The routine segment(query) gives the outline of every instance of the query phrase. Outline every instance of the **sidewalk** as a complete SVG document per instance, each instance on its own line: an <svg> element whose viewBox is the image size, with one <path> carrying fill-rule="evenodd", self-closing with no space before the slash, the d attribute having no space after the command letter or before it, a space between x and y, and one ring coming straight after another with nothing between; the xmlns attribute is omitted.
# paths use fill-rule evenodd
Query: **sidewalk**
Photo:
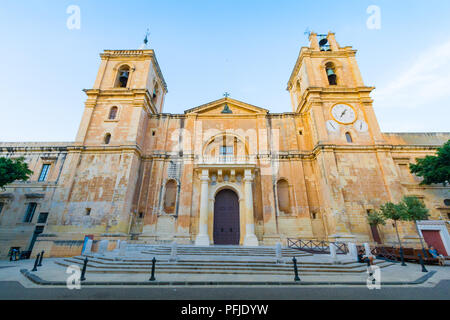
<svg viewBox="0 0 450 320"><path fill-rule="evenodd" d="M258 285L271 286L318 285L339 286L366 285L368 276L366 272L358 274L345 274L341 273L305 275L299 274L301 282L294 282L294 271L291 276L283 275L244 275L222 274L158 274L158 269L156 268L155 276L157 281L149 281L151 269L148 273L130 274L86 273L86 280L82 285L97 286L141 286L145 285L178 286L182 285L186 286L226 286L230 285L243 286L253 286ZM12 262L6 261L0 262L0 281L17 281L27 288L46 286L65 286L67 280L71 273L66 273L67 268L54 263L61 258L49 258L43 260L43 266L38 268L37 272L30 272L34 264L34 260L25 260ZM450 279L450 267L427 266L429 273L422 273L420 265L408 263L405 268L399 264L381 269L381 285L426 286L435 286L439 281Z"/></svg>

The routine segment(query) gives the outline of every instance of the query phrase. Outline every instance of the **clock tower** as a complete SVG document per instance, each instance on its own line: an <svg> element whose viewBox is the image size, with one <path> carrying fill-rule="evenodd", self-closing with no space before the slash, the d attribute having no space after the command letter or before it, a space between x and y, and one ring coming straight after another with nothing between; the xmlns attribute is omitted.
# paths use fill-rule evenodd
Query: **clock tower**
<svg viewBox="0 0 450 320"><path fill-rule="evenodd" d="M310 128L312 132L313 145L331 144L346 144L350 143L360 145L384 143L372 105L370 94L374 87L365 86L357 63L355 58L356 52L352 47L342 47L337 43L334 33L324 34L310 33L310 46L301 48L298 58L289 80L287 89L290 93L293 111L301 114L310 120Z"/></svg>
<svg viewBox="0 0 450 320"><path fill-rule="evenodd" d="M302 47L286 88L290 93L293 111L301 117L304 128L308 133L308 144L314 157L316 176L311 178L318 182L320 198L320 208L330 241L353 241L355 226L351 221L358 218L365 222L364 213L371 206L354 208L358 202L351 199L354 195L350 193L350 183L362 184L364 179L360 179L364 168L352 166L361 153L368 149L377 150L376 146L385 144L373 109L370 94L374 87L365 86L355 56L357 51L350 47L341 47L336 40L334 33L324 34L310 33L310 47ZM375 165L382 155L378 155L376 150L367 162ZM363 190L357 186L354 190Z"/></svg>

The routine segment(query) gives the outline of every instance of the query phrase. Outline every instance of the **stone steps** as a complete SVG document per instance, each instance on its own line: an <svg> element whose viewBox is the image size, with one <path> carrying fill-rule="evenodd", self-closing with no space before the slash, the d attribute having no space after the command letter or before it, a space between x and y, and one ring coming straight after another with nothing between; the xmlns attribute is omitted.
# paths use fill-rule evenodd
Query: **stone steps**
<svg viewBox="0 0 450 320"><path fill-rule="evenodd" d="M253 275L269 275L292 276L294 272L292 257L296 256L299 274L361 274L366 272L366 265L347 260L334 263L328 260L324 255L316 256L310 253L288 248L282 248L282 263L276 263L276 249L272 247L211 246L203 247L184 245L177 246L177 262L169 261L172 250L170 245L159 245L129 244L123 256L118 255L119 251L109 252L102 254L88 254L89 261L87 267L87 273L120 274L150 274L152 265L152 258L156 256L156 273L185 275L193 274L200 275L216 274ZM85 255L54 261L61 266L77 265L82 267ZM376 265L383 268L393 264L382 260L375 260Z"/></svg>
<svg viewBox="0 0 450 320"><path fill-rule="evenodd" d="M198 274L236 274L289 275L293 274L293 268L292 263L278 264L274 262L258 261L198 261L192 260L188 261L170 262L162 260L157 262L156 267L157 273ZM149 273L151 269L151 262L113 261L96 257L91 257L88 264L87 272L102 273ZM367 271L365 265L354 263L340 264L300 263L298 271L303 274L328 273L362 273ZM54 262L59 265L67 267L74 264L82 266L84 257L76 257ZM376 261L376 264L382 268L393 264L383 261Z"/></svg>
<svg viewBox="0 0 450 320"><path fill-rule="evenodd" d="M274 247L254 247L254 248L234 246L213 246L207 247L185 246L178 246L177 251L178 255L212 255L235 256L275 256L276 251ZM136 252L140 251L144 254L157 255L170 255L171 250L171 246L143 246L141 245L137 248L129 248L126 252ZM289 248L282 248L282 256L307 256L312 254Z"/></svg>
<svg viewBox="0 0 450 320"><path fill-rule="evenodd" d="M176 263L179 265L187 265L191 264L200 265L215 265L226 266L249 265L272 265L277 267L287 265L292 267L293 263L288 257L283 263L277 263L274 258L273 261L266 261L225 260L196 260L180 259ZM98 256L87 255L90 262L94 262L98 264L108 265L112 264L117 265L143 265L147 266L152 264L152 259L131 259L127 258L121 259L115 259ZM338 267L353 268L362 264L350 261L343 261L338 264L336 264L329 262L303 262L299 260L296 265L308 267L307 266L323 267L322 266L331 267L335 266ZM158 264L162 264L167 263L171 265L175 262L163 259L158 259ZM76 256L78 257L66 258L66 260L75 259L80 261L84 260L85 256ZM382 260L376 260L375 264L384 262Z"/></svg>

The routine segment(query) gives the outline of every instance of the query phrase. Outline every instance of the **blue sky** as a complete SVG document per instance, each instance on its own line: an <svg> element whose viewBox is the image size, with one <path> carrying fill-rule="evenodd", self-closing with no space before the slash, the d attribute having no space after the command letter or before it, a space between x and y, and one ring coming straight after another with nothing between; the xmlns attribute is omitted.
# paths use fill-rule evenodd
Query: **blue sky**
<svg viewBox="0 0 450 320"><path fill-rule="evenodd" d="M0 59L2 65L0 111L0 141L74 141L84 107L85 95L81 89L92 87L100 61L99 53L106 49L136 49L141 45L146 29L150 29L150 47L154 49L169 89L164 112L176 113L222 97L227 90L233 98L266 108L273 112L291 112L291 107L286 85L300 48L308 44L304 31L308 28L320 33L334 32L341 46L352 46L358 50L357 58L366 85L378 87L373 94L375 111L383 132L419 132L450 131L450 18L450 1L441 0L417 1L350 0L346 1L294 1L240 0L217 1L211 0L185 1L92 1L3 1L0 7L0 25L2 44ZM66 12L69 5L77 5L81 10L81 29L69 30L65 24L69 16ZM381 10L381 29L375 30L365 27L369 15L366 11L369 5L377 5Z"/></svg>

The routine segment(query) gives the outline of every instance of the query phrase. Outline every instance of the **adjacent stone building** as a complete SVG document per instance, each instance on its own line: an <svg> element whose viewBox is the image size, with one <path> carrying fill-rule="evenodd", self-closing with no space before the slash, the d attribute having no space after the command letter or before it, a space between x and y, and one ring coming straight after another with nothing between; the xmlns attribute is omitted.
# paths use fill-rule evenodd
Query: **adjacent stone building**
<svg viewBox="0 0 450 320"><path fill-rule="evenodd" d="M163 108L167 87L153 50L106 50L101 55L101 64L93 88L85 91L87 98L83 115L75 141L68 143L0 143L0 156L25 157L34 173L30 181L13 183L0 193L0 254L5 257L11 248L33 251L33 255L44 249L50 256L67 256L80 254L86 235L97 241L104 239L154 243L176 242L197 245L231 244L248 246L271 245L288 238L321 239L339 241L395 243L395 231L391 224L371 229L366 218L368 213L388 201L399 201L403 195L415 195L421 198L431 211L431 220L418 223L427 241L450 254L450 240L448 232L450 188L439 185L420 186L420 179L410 174L408 167L416 158L434 154L437 148L450 139L450 133L381 133L369 95L374 88L365 86L356 61L354 48L338 46L333 33L319 35L311 33L309 46L301 49L287 86L292 102L292 112L274 114L266 109L227 97L187 110L182 114L165 114ZM415 244L418 238L413 223L400 223L400 233L405 242Z"/></svg>

